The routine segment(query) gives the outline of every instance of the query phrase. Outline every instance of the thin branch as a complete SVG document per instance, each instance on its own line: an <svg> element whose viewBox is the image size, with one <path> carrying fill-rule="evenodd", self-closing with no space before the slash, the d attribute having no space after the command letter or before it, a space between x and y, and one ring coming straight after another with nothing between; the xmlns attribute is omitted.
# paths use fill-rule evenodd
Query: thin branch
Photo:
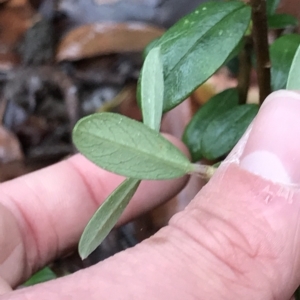
<svg viewBox="0 0 300 300"><path fill-rule="evenodd" d="M243 50L240 52L239 57L239 64L238 81L238 85L237 87L239 95L239 103L241 104L245 104L247 99L248 92L250 84L251 71L252 67L251 61L252 45L252 40L247 37L246 36L245 44Z"/></svg>
<svg viewBox="0 0 300 300"><path fill-rule="evenodd" d="M266 0L250 0L250 4L252 8L253 35L254 47L255 52L257 61L257 72L259 91L259 100L261 104L264 100L271 92L271 86L270 82L271 78L270 73L270 59L269 55L268 34L267 20L266 9Z"/></svg>

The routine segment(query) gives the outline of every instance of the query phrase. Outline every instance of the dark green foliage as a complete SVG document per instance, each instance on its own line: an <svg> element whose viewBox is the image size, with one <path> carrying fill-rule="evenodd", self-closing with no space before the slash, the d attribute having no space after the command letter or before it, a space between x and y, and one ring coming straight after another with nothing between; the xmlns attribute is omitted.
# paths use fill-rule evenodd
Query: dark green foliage
<svg viewBox="0 0 300 300"><path fill-rule="evenodd" d="M298 47L300 43L300 35L296 34L288 34L290 35L285 35L277 39L270 47L271 71L271 85L273 91L286 88L287 79L294 56Z"/></svg>
<svg viewBox="0 0 300 300"><path fill-rule="evenodd" d="M278 29L289 27L294 27L298 25L298 21L297 18L291 15L287 14L275 14L268 17L268 24L269 28Z"/></svg>
<svg viewBox="0 0 300 300"><path fill-rule="evenodd" d="M203 157L202 140L204 133L211 122L217 117L221 114L229 110L233 107L238 105L239 100L238 97L238 93L236 89L228 89L223 92L218 94L209 100L204 106L199 109L190 122L187 126L184 133L183 138L184 143L187 145L192 156L192 161L197 161ZM215 140L213 144L216 144Z"/></svg>
<svg viewBox="0 0 300 300"><path fill-rule="evenodd" d="M258 106L253 104L246 104L244 105L236 106L229 110L216 116L208 126L203 134L202 139L201 147L203 156L210 160L214 160L228 153L235 145L242 136L249 125L257 113L258 111Z"/></svg>
<svg viewBox="0 0 300 300"><path fill-rule="evenodd" d="M267 14L270 15L275 14L277 8L280 2L280 0L267 0Z"/></svg>
<svg viewBox="0 0 300 300"><path fill-rule="evenodd" d="M33 275L29 280L24 283L25 286L29 286L44 282L54 279L58 278L57 277L53 271L48 267L45 267Z"/></svg>
<svg viewBox="0 0 300 300"><path fill-rule="evenodd" d="M220 2L211 1L200 6L192 13L183 18L166 32L162 37L151 44L152 47L161 46L161 50L163 61L165 90L164 95L164 111L168 111L179 104L199 86L218 70L227 60L236 49L242 38L248 28L250 20L250 7L244 4L240 1Z"/></svg>

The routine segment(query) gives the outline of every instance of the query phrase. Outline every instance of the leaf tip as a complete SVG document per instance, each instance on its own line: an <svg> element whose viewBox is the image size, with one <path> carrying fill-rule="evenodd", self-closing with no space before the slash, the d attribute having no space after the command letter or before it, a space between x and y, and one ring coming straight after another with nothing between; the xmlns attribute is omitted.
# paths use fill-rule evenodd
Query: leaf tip
<svg viewBox="0 0 300 300"><path fill-rule="evenodd" d="M78 252L80 257L83 261L85 259L89 256L90 252L89 254L87 250L86 252L85 244L86 243L82 242L82 237L79 242L78 248Z"/></svg>

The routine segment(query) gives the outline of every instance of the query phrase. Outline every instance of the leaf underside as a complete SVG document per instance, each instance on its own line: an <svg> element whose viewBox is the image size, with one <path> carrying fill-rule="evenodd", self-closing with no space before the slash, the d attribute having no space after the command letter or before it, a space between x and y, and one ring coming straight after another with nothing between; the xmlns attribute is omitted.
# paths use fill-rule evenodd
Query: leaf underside
<svg viewBox="0 0 300 300"><path fill-rule="evenodd" d="M188 159L173 145L158 133L141 123L118 114L110 113L98 113L86 117L80 120L76 125L73 131L73 141L79 151L86 157L97 165L106 170L128 177L139 179L143 179L154 180L178 178L191 171L191 165Z"/></svg>
<svg viewBox="0 0 300 300"><path fill-rule="evenodd" d="M128 178L120 185L115 189L100 207L93 216L86 227L81 237L79 244L79 253L81 258L84 259L90 255L101 243L113 228L139 186L140 181L132 178Z"/></svg>
<svg viewBox="0 0 300 300"><path fill-rule="evenodd" d="M155 131L159 131L160 127L163 106L164 88L163 68L162 63L160 50L159 46L151 50L147 56L143 66L142 72L141 91L141 99L143 119L143 123L148 126Z"/></svg>

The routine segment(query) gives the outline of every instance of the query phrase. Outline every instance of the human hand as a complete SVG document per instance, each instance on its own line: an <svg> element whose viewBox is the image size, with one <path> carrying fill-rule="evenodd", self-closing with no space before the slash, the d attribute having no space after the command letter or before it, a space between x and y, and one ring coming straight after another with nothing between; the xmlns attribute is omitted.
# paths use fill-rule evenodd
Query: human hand
<svg viewBox="0 0 300 300"><path fill-rule="evenodd" d="M176 214L171 220L169 225L161 230L151 238L92 267L63 278L3 295L0 299L100 299L189 299L222 299L289 300L300 282L300 192L299 188L300 174L299 138L300 134L300 94L286 91L280 91L273 94L267 99L251 127L210 181L199 193L183 212ZM120 178L106 184L102 176L108 176L107 172L98 169L77 156L72 163L66 162L17 180L4 184L1 190L1 202L11 213L2 210L0 232L1 249L2 262L0 274L12 285L29 276L32 270L40 266L70 247L75 245L85 224L97 205L95 200L100 195L102 200L120 182ZM123 221L138 213L140 200L145 209L152 202L153 196L162 199L174 192L174 180L167 191L166 184L162 181L163 197L158 189L159 183L147 182L122 217ZM179 179L176 184L179 190L184 183L184 179ZM150 197L147 192L156 193ZM83 163L84 169L78 170Z"/></svg>

